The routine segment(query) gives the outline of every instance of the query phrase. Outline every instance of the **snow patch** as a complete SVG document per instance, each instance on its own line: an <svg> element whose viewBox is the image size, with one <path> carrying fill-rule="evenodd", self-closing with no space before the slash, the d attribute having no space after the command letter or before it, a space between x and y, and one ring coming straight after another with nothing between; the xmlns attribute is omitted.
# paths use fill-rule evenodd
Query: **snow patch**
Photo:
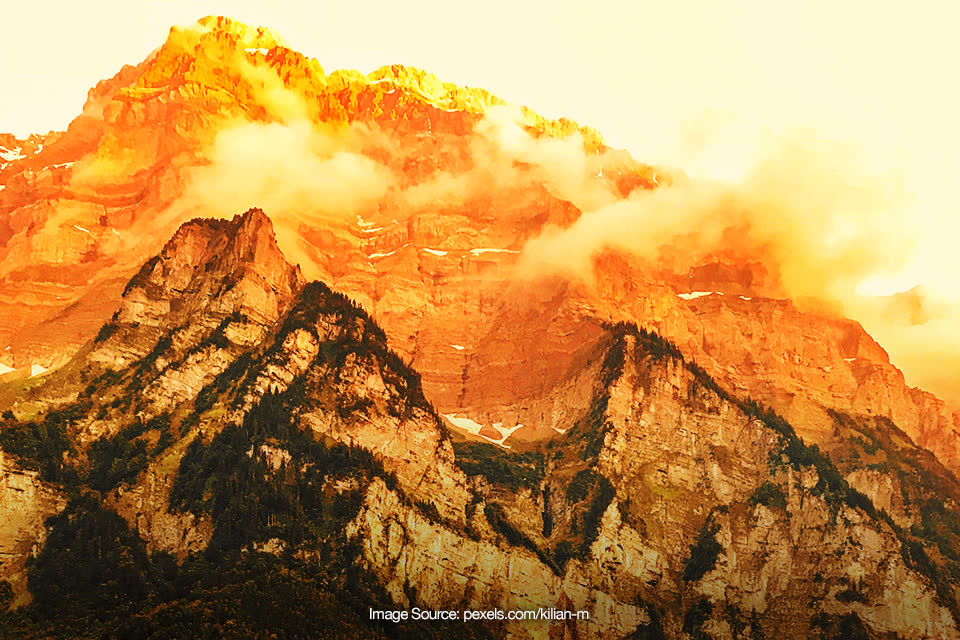
<svg viewBox="0 0 960 640"><path fill-rule="evenodd" d="M711 295L723 295L722 293L713 291L693 291L695 292L677 294L681 299L689 300Z"/></svg>
<svg viewBox="0 0 960 640"><path fill-rule="evenodd" d="M30 370L30 377L33 377L39 375L48 371L48 369L42 366L37 364L32 364Z"/></svg>
<svg viewBox="0 0 960 640"><path fill-rule="evenodd" d="M0 363L0 375L1 375L15 371L15 368L11 367L8 366L2 363Z"/></svg>
<svg viewBox="0 0 960 640"><path fill-rule="evenodd" d="M373 228L362 228L361 231L363 233L373 233L379 231L383 229L383 227L377 227Z"/></svg>
<svg viewBox="0 0 960 640"><path fill-rule="evenodd" d="M518 250L514 250L497 248L478 248L474 249L470 249L470 253L475 256L481 255L485 253L511 253L515 254L520 252Z"/></svg>
<svg viewBox="0 0 960 640"><path fill-rule="evenodd" d="M5 147L0 146L0 157L8 161L13 161L22 159L27 156L21 154L22 147L18 146L15 150L11 151Z"/></svg>
<svg viewBox="0 0 960 640"><path fill-rule="evenodd" d="M505 445L504 442L508 438L516 431L524 426L523 424L517 424L513 427L507 428L502 427L502 423L496 423L492 426L503 436L498 440L493 440L488 438L488 440L506 448L510 448L510 445Z"/></svg>
<svg viewBox="0 0 960 640"><path fill-rule="evenodd" d="M523 424L517 424L513 427L505 428L502 422L492 423L491 427L499 433L501 437L497 439L487 437L479 432L484 426L469 418L465 417L457 417L456 413L442 415L455 426L456 426L474 435L477 435L487 441L505 448L511 448L503 443L516 431L524 426Z"/></svg>
<svg viewBox="0 0 960 640"><path fill-rule="evenodd" d="M748 301L752 299L751 297L748 297L740 295L740 299Z"/></svg>
<svg viewBox="0 0 960 640"><path fill-rule="evenodd" d="M858 359L857 357L852 357L854 358L845 358L843 359L847 362L851 362L854 361Z"/></svg>
<svg viewBox="0 0 960 640"><path fill-rule="evenodd" d="M91 235L89 230L78 225L74 224L73 227L76 229L89 235Z"/></svg>
<svg viewBox="0 0 960 640"><path fill-rule="evenodd" d="M443 256L447 255L447 251L438 250L427 248L423 248L422 250L428 253L438 256Z"/></svg>
<svg viewBox="0 0 960 640"><path fill-rule="evenodd" d="M465 349L465 347L461 345L456 344L452 344L449 346L456 350L461 351Z"/></svg>
<svg viewBox="0 0 960 640"><path fill-rule="evenodd" d="M443 417L459 428L469 432L474 435L479 435L479 432L482 428L484 426L466 417L458 418L454 412L453 414L443 414Z"/></svg>
<svg viewBox="0 0 960 640"><path fill-rule="evenodd" d="M6 187L6 185L0 185L0 191L3 191Z"/></svg>
<svg viewBox="0 0 960 640"><path fill-rule="evenodd" d="M370 254L369 258L373 259L376 258L388 257L396 253L396 250L384 253L376 253Z"/></svg>
<svg viewBox="0 0 960 640"><path fill-rule="evenodd" d="M375 223L371 221L367 221L360 216L356 215L357 223L361 228L370 227L374 225Z"/></svg>
<svg viewBox="0 0 960 640"><path fill-rule="evenodd" d="M254 54L252 53L258 52L265 55L271 50L267 48L245 48L245 52L249 54Z"/></svg>

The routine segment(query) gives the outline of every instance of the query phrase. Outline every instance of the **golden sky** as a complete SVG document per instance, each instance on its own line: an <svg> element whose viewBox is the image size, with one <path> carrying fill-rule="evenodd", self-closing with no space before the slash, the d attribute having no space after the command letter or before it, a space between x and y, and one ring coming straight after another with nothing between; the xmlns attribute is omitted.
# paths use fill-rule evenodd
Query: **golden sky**
<svg viewBox="0 0 960 640"><path fill-rule="evenodd" d="M293 48L318 59L325 69L355 68L365 72L386 64L401 63L425 68L443 79L483 88L552 117L566 116L598 128L612 145L626 148L641 161L680 167L692 175L724 179L741 177L772 142L799 134L849 148L865 174L901 187L907 195L899 214L910 217L917 251L906 267L879 274L862 285L865 293L888 293L922 284L941 297L960 304L960 254L955 247L960 209L960 89L956 68L960 58L960 3L954 0L781 2L770 0L619 2L489 0L480 4L425 0L382 2L197 1L37 0L5 3L0 48L0 130L21 133L61 129L80 111L87 89L127 63L135 64L163 42L171 25L189 23L206 14L222 14L275 29ZM921 338L878 335L884 344ZM876 335L885 329L867 325Z"/></svg>

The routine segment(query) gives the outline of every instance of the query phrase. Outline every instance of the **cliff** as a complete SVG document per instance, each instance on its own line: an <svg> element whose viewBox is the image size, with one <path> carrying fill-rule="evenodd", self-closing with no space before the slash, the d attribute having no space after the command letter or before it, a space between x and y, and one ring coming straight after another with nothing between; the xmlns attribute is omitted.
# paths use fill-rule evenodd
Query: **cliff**
<svg viewBox="0 0 960 640"><path fill-rule="evenodd" d="M304 284L298 271L282 259L267 216L253 209L231 221L191 220L128 283L118 313L71 363L25 394L0 436L26 465L36 465L46 482L71 483L99 502L68 505L66 520L37 521L65 506L51 491L36 488L11 511L27 515L7 521L14 552L6 567L23 584L26 555L37 555L37 567L51 567L45 553L67 554L62 562L89 562L76 547L46 551L43 539L64 540L66 526L109 526L111 509L123 517L144 552L145 568L168 552L187 573L201 553L211 562L257 553L288 563L295 575L333 562L360 571L398 607L579 610L589 612L589 620L508 622L484 626L492 634L520 637L554 634L609 638L646 633L733 638L742 633L789 638L848 632L918 638L958 636L951 578L955 528L923 515L923 505L939 490L960 498L960 487L953 476L893 426L832 414L838 464L800 439L788 422L756 402L739 400L660 335L628 324L591 323L590 339L527 414L550 416L553 434L515 440L513 449L452 433L424 396L419 377L389 346L387 335L360 306L318 281ZM60 424L66 439L60 453L28 444ZM49 597L42 569L29 570L40 609ZM159 606L164 596L150 595L141 606ZM868 465L879 455L895 468ZM853 449L864 456L859 464L848 457ZM890 479L885 489L870 476Z"/></svg>

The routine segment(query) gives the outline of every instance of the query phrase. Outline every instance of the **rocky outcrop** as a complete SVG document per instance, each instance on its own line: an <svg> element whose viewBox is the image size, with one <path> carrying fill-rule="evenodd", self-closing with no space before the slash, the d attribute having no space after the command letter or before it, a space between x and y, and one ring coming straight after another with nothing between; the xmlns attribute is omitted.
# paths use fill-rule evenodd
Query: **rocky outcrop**
<svg viewBox="0 0 960 640"><path fill-rule="evenodd" d="M213 524L208 516L176 511L170 507L170 492L180 463L192 437L188 437L181 440L151 463L132 486L118 488L110 498L110 505L129 522L146 542L149 551L159 550L169 552L182 559L192 552L202 551L207 547L213 532Z"/></svg>
<svg viewBox="0 0 960 640"><path fill-rule="evenodd" d="M595 638L619 638L631 633L648 619L645 611L629 600L620 600L591 584L586 570L578 565L560 578L530 550L506 546L502 542L467 538L408 507L381 482L375 481L368 489L361 513L348 529L347 536L361 540L364 557L384 583L394 600L402 607L419 606L481 610L530 611L553 608L586 612L590 619L552 623L543 619L508 623L511 632L524 638L522 629L539 637L569 629Z"/></svg>
<svg viewBox="0 0 960 640"><path fill-rule="evenodd" d="M8 581L14 589L14 607L29 602L30 597L25 578L25 563L28 558L36 555L43 546L46 537L45 520L60 512L66 505L66 497L59 488L41 480L37 471L23 468L13 459L0 450L0 579Z"/></svg>
<svg viewBox="0 0 960 640"><path fill-rule="evenodd" d="M297 120L320 126L357 124L386 131L362 152L402 174L427 182L439 169L451 170L467 151L474 126L487 110L503 102L485 91L448 84L421 70L394 65L364 76L355 72L325 73L319 63L294 51L274 32L213 16L188 27L173 27L165 43L138 65L128 66L91 89L83 111L64 132L18 140L8 136L0 139L0 167L0 279L4 284L6 307L0 306L0 342L11 348L0 355L0 362L18 368L35 362L48 368L65 363L113 312L120 296L114 284L126 282L184 220L203 211L171 207L183 193L192 168L205 164L214 140L229 125ZM526 109L520 116L525 127L538 136L581 136L590 150L604 147L598 133L567 120L548 120ZM315 237L314 228L298 229L305 239ZM75 305L92 296L97 304ZM20 313L26 304L34 307L31 314ZM343 256L332 256L331 263L343 263Z"/></svg>
<svg viewBox="0 0 960 640"><path fill-rule="evenodd" d="M896 531L874 515L846 504L821 477L829 468L790 461L782 435L763 420L747 412L700 373L673 356L658 356L629 332L608 346L624 356L611 385L594 389L606 399L603 414L559 437L544 482L554 496L572 493L560 480L567 475L564 450L581 450L583 440L601 439L595 467L614 487L615 493L596 523L596 535L582 556L551 566L551 547L564 530L560 520L575 511L573 504L557 511L561 498L554 498L553 533L544 538L528 530L523 520L532 518L539 530L544 503L537 498L524 512L506 508L510 522L529 536L526 543L506 546L499 534L480 522L484 508L473 511L472 538L419 512L380 482L369 485L363 508L347 532L362 543L365 562L379 575L396 601L404 606L537 610L542 607L590 611L590 621L507 625L513 635L579 633L591 637L623 637L651 624L654 611L669 638L702 630L717 638L731 638L744 631L769 637L811 637L837 619L852 615L875 634L894 633L906 638L959 637L951 608L924 573L904 559L903 543ZM691 629L691 612L708 602L705 616ZM710 544L716 546L711 562L701 556ZM485 500L522 501L487 493ZM757 498L764 486L778 499Z"/></svg>

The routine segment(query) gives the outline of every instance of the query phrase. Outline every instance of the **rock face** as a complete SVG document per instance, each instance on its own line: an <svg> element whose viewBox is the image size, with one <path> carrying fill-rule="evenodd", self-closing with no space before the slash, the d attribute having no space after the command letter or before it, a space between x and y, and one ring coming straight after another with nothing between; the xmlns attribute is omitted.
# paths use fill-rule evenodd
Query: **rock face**
<svg viewBox="0 0 960 640"><path fill-rule="evenodd" d="M261 210L253 209L231 221L196 221L182 226L159 255L147 262L125 288L120 306L98 337L89 358L110 368L120 369L145 356L155 347L160 336L167 334L171 327L183 327L184 341L199 333L210 333L231 315L241 315L248 320L245 327L234 326L232 331L223 333L226 341L244 345L262 340L264 330L278 320L304 282L299 271L289 265L276 245L271 224ZM136 351L122 352L132 344L137 345Z"/></svg>
<svg viewBox="0 0 960 640"><path fill-rule="evenodd" d="M556 440L542 480L526 508L521 494L503 494L493 483L479 485L488 514L491 503L507 506L508 527L501 522L495 528L525 542L513 548L488 542L485 535L466 539L406 506L380 482L369 486L362 511L348 532L363 541L365 558L398 601L410 607L409 589L430 607L443 607L454 601L470 608L534 609L544 607L590 611L590 622L562 622L549 632L615 638L649 627L653 611L670 638L700 632L731 638L735 628L774 637L812 637L851 612L875 633L896 633L904 637L957 637L955 621L928 581L903 559L897 532L881 520L844 502L842 484L829 488L825 466L799 464L783 434L736 403L705 376L673 356L658 356L641 335L627 331L607 345L606 374L598 377L593 412ZM596 494L584 513L578 502L585 457L596 484L611 486L611 495ZM710 602L709 612L690 629L691 613L699 602ZM576 556L563 561L565 544L574 539L580 546ZM768 502L760 496L764 486L780 498ZM545 634L545 624L526 626ZM702 558L712 544L713 560ZM593 539L580 537L591 526Z"/></svg>
<svg viewBox="0 0 960 640"><path fill-rule="evenodd" d="M47 366L64 363L112 312L123 284L190 214L170 214L171 205L182 195L190 168L204 164L209 147L223 128L241 123L268 123L292 119L336 125L388 123L397 143L424 133L455 138L470 132L485 110L503 102L483 90L457 87L422 71L398 66L386 67L366 76L347 71L326 74L318 63L288 48L275 33L222 18L207 18L190 27L173 27L166 42L139 65L126 67L91 90L83 110L66 131L18 140L9 135L0 139L0 277L5 282L6 310L0 313L0 341L11 347L2 361L16 368L34 362ZM521 121L539 136L580 134L590 148L602 146L598 133L566 120L549 121L526 109ZM388 160L398 168L425 177L436 169L429 160L421 170L414 166L439 141L421 138L419 146ZM384 148L366 150L370 155L390 153ZM21 313L25 305L32 308L30 314Z"/></svg>
<svg viewBox="0 0 960 640"><path fill-rule="evenodd" d="M598 286L516 277L515 262L528 241L547 229L571 225L584 207L618 201L636 190L668 186L671 177L606 146L596 132L566 120L549 121L523 108L516 115L516 130L498 115L503 102L480 89L458 87L419 70L393 65L364 76L350 71L325 72L319 64L290 49L276 33L223 18L206 18L191 27L174 27L164 45L137 66L128 66L91 90L83 112L64 133L0 141L11 159L0 173L0 275L5 291L0 310L0 364L15 369L63 364L118 306L124 284L196 207L196 171L216 159L218 135L244 125L305 123L325 141L380 167L386 189L361 210L301 219L295 208L271 212L283 225L283 240L307 270L361 303L386 330L392 347L421 371L427 396L442 414L478 423L496 441L520 424L510 437L527 440L554 433L557 425L533 399L545 397L597 335L592 319L625 320L652 327L675 341L724 385L776 406L811 441L823 443L827 409L885 415L954 469L960 462L956 417L934 396L908 387L883 350L856 324L827 314L806 312L777 297L777 275L761 264L706 261L681 274L627 256L603 255L594 264ZM566 154L581 164L559 175L548 160ZM302 206L318 195L294 194ZM351 132L329 142L329 130ZM545 364L548 352L560 365Z"/></svg>
<svg viewBox="0 0 960 640"><path fill-rule="evenodd" d="M29 593L24 579L25 563L28 558L36 555L43 545L46 535L44 524L46 519L62 510L66 503L65 497L59 488L40 480L36 471L22 468L0 449L0 578L9 581L13 588L15 596L14 605L21 605L29 601Z"/></svg>
<svg viewBox="0 0 960 640"><path fill-rule="evenodd" d="M957 638L957 602L950 589L951 544L960 538L944 510L936 521L924 515L936 488L960 499L958 481L889 421L867 423L841 413L830 414L840 470L823 453L804 445L786 421L757 404L738 400L662 336L627 323L610 324L568 311L564 295L554 310L550 291L530 304L580 337L580 347L559 355L562 370L525 388L531 402L517 418L551 430L516 429L513 450L475 438L455 438L427 400L418 375L391 348L386 334L359 305L320 282L304 283L299 271L284 260L265 213L254 209L230 221L198 220L185 223L127 285L115 316L71 362L21 397L5 428L29 434L25 413L58 410L72 446L60 457L86 487L133 526L150 551L166 551L181 559L204 550L270 554L318 563L322 553L342 554L372 577L398 607L581 611L583 618L509 621L491 628L503 636L618 638L645 633L803 638L850 628L908 638ZM43 517L64 507L62 497L30 471L5 484L7 572L22 588L26 556L43 548ZM343 524L331 531L323 524L329 510L347 510ZM869 466L878 454L896 468ZM877 484L866 496L850 487ZM265 493L237 494L252 486ZM13 501L10 486L23 488Z"/></svg>

